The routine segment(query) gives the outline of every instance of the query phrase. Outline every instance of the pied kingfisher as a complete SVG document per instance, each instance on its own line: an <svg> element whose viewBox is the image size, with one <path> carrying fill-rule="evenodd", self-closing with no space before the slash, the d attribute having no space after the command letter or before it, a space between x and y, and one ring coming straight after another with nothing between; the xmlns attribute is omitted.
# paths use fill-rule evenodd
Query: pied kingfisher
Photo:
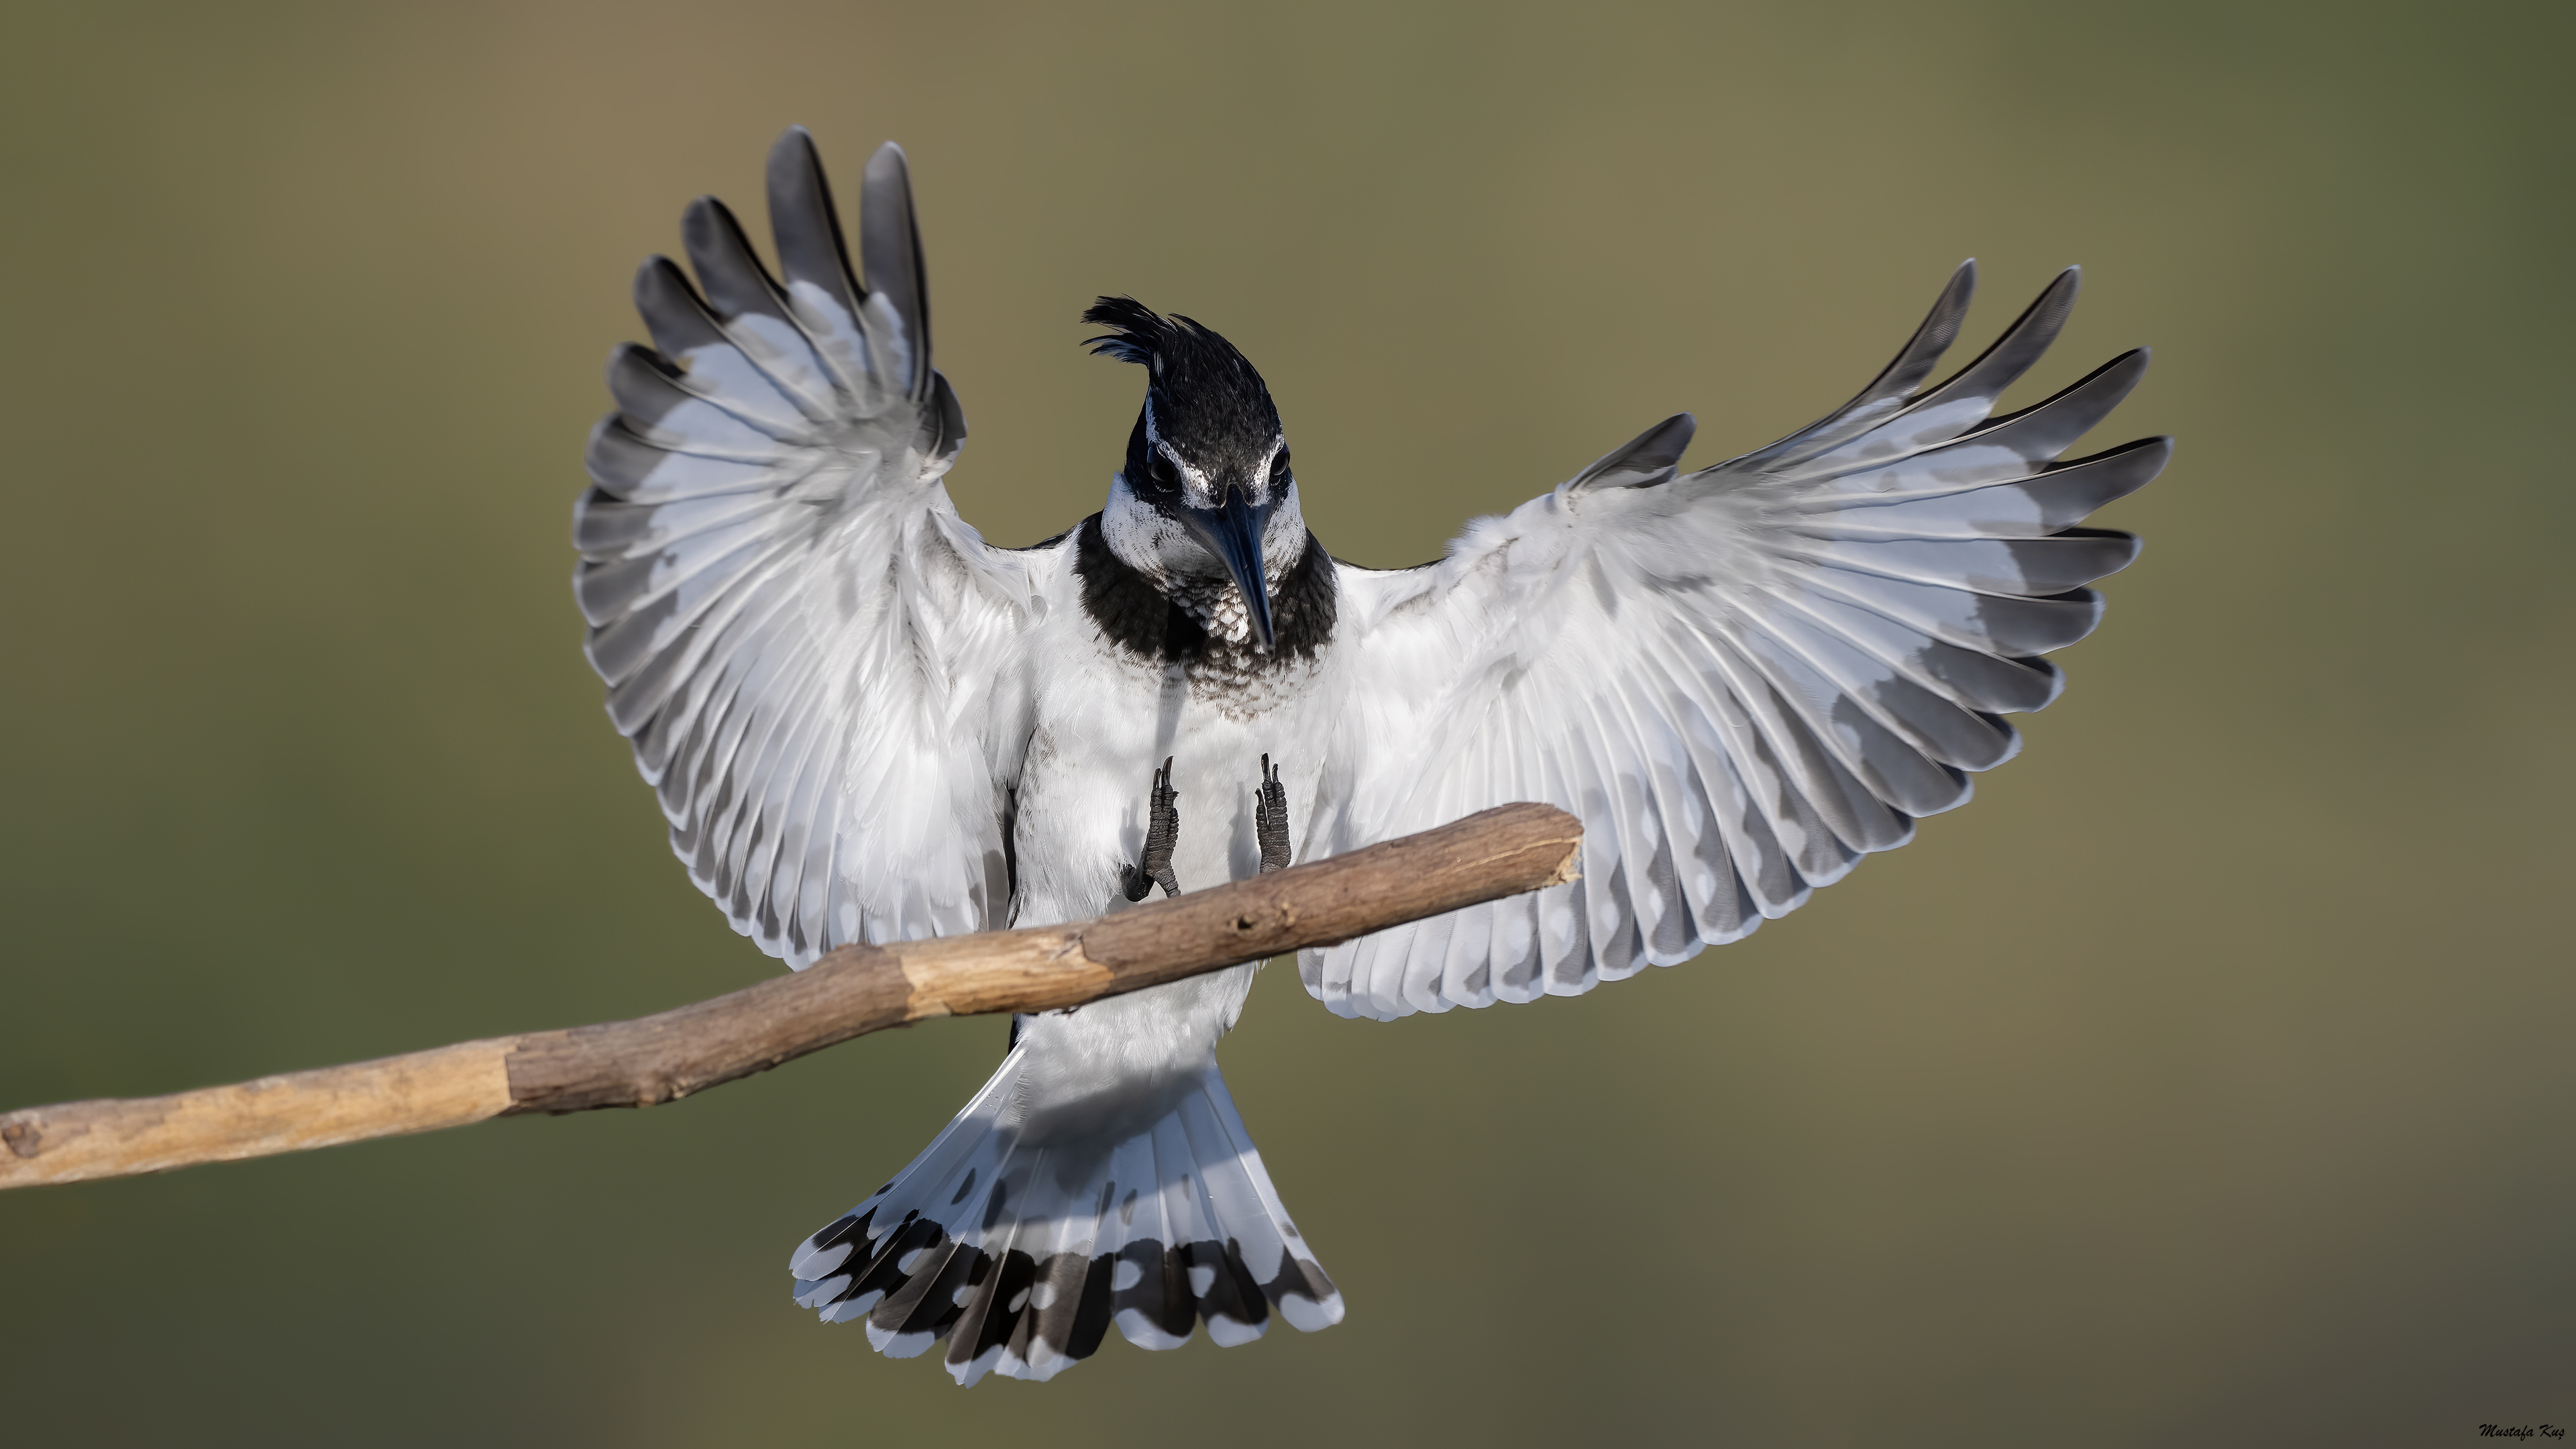
<svg viewBox="0 0 2576 1449"><path fill-rule="evenodd" d="M1384 572L1337 562L1307 529L1280 416L1252 362L1213 329L1118 297L1090 308L1093 350L1145 368L1145 397L1102 510L1040 545L999 549L961 519L941 481L967 436L958 400L931 360L924 276L904 154L890 143L866 167L855 274L814 146L801 128L777 142L766 169L778 278L722 203L702 197L682 225L696 285L660 256L642 265L634 295L654 346L618 350L575 524L588 653L692 877L760 947L800 969L835 947L1066 921L1426 828L1511 800L1553 802L1582 820L1581 880L1301 955L1301 980L1334 1013L1380 1019L1574 993L1741 938L1969 796L1970 777L2016 752L2010 714L2047 705L2062 679L2044 655L2089 633L2103 606L2087 585L2135 557L2133 537L2076 525L2158 474L2168 439L2055 462L2137 384L2148 356L2133 350L2037 405L1997 418L1992 406L2059 333L2077 292L2071 268L1964 370L1926 386L1966 312L1974 266L1961 265L1897 358L1850 402L1766 448L1686 474L1677 470L1695 420L1676 414L1504 517L1474 520L1438 563ZM1343 1302L1277 1196L1213 1061L1258 968L1247 965L1014 1023L1010 1050L990 1081L916 1159L792 1255L795 1301L905 1357L944 1339L950 1372L1047 1378L1096 1351L1111 1324L1144 1348L1258 1338L1275 1314L1308 1331L1339 1321Z"/></svg>

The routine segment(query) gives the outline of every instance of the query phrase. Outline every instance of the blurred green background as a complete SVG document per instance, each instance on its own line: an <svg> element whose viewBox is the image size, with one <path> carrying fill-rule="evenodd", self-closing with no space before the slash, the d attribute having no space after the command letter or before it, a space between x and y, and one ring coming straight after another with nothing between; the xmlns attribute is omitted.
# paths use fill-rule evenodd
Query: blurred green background
<svg viewBox="0 0 2576 1449"><path fill-rule="evenodd" d="M1261 363L1288 418L1317 531L1358 562L1408 564L1678 408L1701 415L1701 462L1758 444L1840 402L1889 356L1960 256L1984 262L1977 346L2067 261L2088 265L2087 302L2022 401L2141 341L2161 349L2147 386L2088 446L2176 432L2176 466L2100 520L2148 538L2059 704L1975 803L1749 942L1578 1000L1377 1025L1333 1020L1273 970L1222 1059L1278 1182L1351 1304L1332 1332L1152 1356L1118 1343L1056 1384L955 1387L790 1307L786 1253L924 1143L998 1057L997 1020L891 1033L661 1111L528 1121L154 1178L0 1195L0 1436L13 1443L830 1444L884 1440L1872 1444L2444 1443L2576 1412L2576 995L2564 908L2575 804L2565 586L2571 13L2566 6L1942 6L12 5L0 22L5 548L0 866L0 1107L150 1092L677 1005L772 971L685 882L579 654L567 516L632 268L708 190L756 215L765 146L801 121L844 179L888 136L914 157L944 365L975 427L952 487L966 516L1004 543L1051 535L1097 505L1133 414L1136 376L1076 349L1087 299L1124 290L1218 325Z"/></svg>

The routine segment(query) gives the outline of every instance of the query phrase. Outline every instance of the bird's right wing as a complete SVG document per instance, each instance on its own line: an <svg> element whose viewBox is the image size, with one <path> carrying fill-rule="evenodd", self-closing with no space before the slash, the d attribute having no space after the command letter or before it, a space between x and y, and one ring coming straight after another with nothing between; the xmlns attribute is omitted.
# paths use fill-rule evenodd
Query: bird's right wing
<svg viewBox="0 0 2576 1449"><path fill-rule="evenodd" d="M855 278L812 140L797 128L772 149L766 179L783 283L770 277L729 211L709 197L689 208L683 230L699 287L658 256L638 273L636 299L655 346L621 348L608 377L619 408L594 431L587 462L595 486L576 507L577 597L591 628L586 653L608 685L608 710L661 799L676 853L738 929L800 969L836 945L978 931L1004 925L1011 891L1005 849L1021 632L1030 586L1022 556L991 549L958 516L941 480L966 436L955 394L931 365L925 290L904 155L890 143L867 166L860 238L867 288Z"/></svg>

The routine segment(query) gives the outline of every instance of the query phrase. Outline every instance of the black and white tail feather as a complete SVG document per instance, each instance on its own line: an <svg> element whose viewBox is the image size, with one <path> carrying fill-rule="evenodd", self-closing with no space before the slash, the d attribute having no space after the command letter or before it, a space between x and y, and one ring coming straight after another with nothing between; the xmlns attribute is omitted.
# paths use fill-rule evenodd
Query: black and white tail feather
<svg viewBox="0 0 2576 1449"><path fill-rule="evenodd" d="M962 1113L892 1182L798 1247L790 1262L797 1302L832 1322L865 1321L871 1344L890 1357L915 1357L945 1339L945 1366L962 1386L993 1372L1042 1382L1096 1351L1113 1323L1130 1343L1149 1349L1179 1348L1203 1321L1213 1341L1227 1347L1259 1339L1275 1315L1308 1332L1340 1322L1343 1301L1290 1222L1220 1076L1211 1068L1149 1130L1116 1143L1033 1134L1019 1079L1027 1048L1019 1047Z"/></svg>

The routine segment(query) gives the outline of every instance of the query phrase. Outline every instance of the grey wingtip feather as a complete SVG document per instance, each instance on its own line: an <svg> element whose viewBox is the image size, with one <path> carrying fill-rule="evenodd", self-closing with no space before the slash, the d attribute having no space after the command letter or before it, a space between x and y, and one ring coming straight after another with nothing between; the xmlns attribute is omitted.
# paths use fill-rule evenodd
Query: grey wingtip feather
<svg viewBox="0 0 2576 1449"><path fill-rule="evenodd" d="M785 160L800 160L818 156L818 149L810 132L802 124L788 126L771 146L768 161L774 166Z"/></svg>
<svg viewBox="0 0 2576 1449"><path fill-rule="evenodd" d="M813 208L838 239L838 218L832 214L829 186L813 136L801 126L791 126L779 136L766 158L765 175L774 234L778 229L780 208L810 189Z"/></svg>
<svg viewBox="0 0 2576 1449"><path fill-rule="evenodd" d="M890 140L883 143L871 154L864 171L865 184L871 187L891 181L900 181L909 192L908 156L899 143Z"/></svg>
<svg viewBox="0 0 2576 1449"><path fill-rule="evenodd" d="M863 172L860 235L867 289L886 293L906 318L913 340L908 392L927 399L931 385L932 355L928 292L906 152L891 139L874 150Z"/></svg>
<svg viewBox="0 0 2576 1449"><path fill-rule="evenodd" d="M1979 278L1977 258L1969 257L1956 264L1932 310L1937 314L1945 303L1951 303L1952 293L1958 293L1954 308L1963 314L1971 301Z"/></svg>
<svg viewBox="0 0 2576 1449"><path fill-rule="evenodd" d="M1651 487L1671 480L1696 431L1696 417L1686 411L1667 417L1583 469L1566 487L1571 494L1609 487Z"/></svg>
<svg viewBox="0 0 2576 1449"><path fill-rule="evenodd" d="M674 264L666 257L659 253L647 257L639 263L633 276L630 288L630 295L635 305L641 310L650 294L660 268L669 268L676 271Z"/></svg>
<svg viewBox="0 0 2576 1449"><path fill-rule="evenodd" d="M723 233L741 233L742 229L731 209L718 197L712 194L702 194L688 203L682 212L682 227L684 247Z"/></svg>
<svg viewBox="0 0 2576 1449"><path fill-rule="evenodd" d="M1923 331L1939 337L1937 324L1946 320L1948 335L1938 342L1935 350L1945 350L1955 339L1957 330L1973 302L1979 274L1976 260L1972 257L1962 261L1952 272L1926 318Z"/></svg>
<svg viewBox="0 0 2576 1449"><path fill-rule="evenodd" d="M1977 277L1975 258L1968 258L1955 267L1938 296L1908 340L1866 388L1828 418L1842 417L1873 401L1909 396L1918 390L1938 360L1955 343L1973 300Z"/></svg>

